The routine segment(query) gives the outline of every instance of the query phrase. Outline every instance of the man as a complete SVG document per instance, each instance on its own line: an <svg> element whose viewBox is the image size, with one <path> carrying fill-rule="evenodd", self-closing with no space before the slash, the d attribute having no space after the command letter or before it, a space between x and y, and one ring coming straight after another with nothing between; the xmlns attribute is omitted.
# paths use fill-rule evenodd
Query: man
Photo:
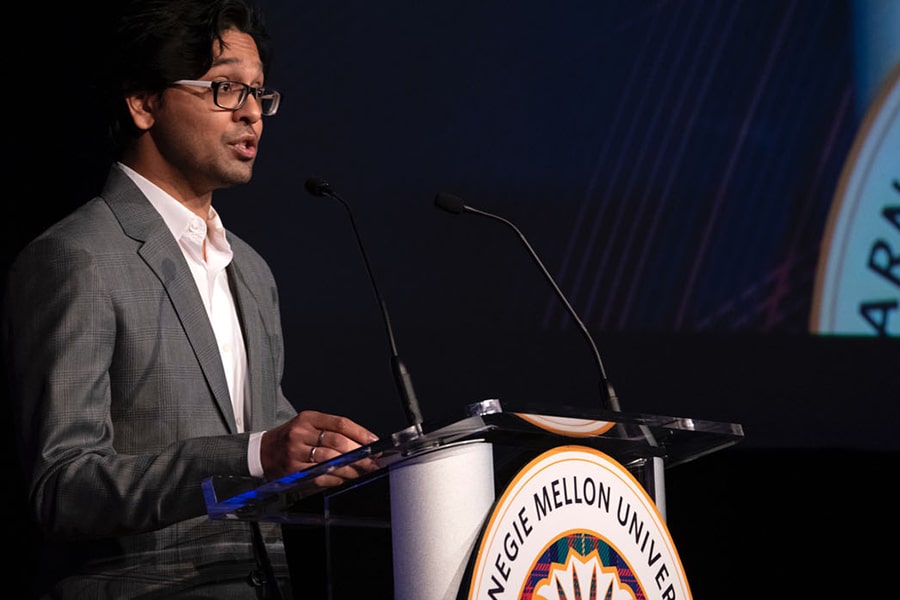
<svg viewBox="0 0 900 600"><path fill-rule="evenodd" d="M278 590L264 568L270 563L283 579L287 571L278 526L208 519L200 483L213 474L276 479L376 440L374 434L348 418L312 411L297 412L282 394L283 348L277 289L268 265L250 246L226 230L212 205L213 191L250 181L265 120L277 112L281 94L264 86L268 42L259 17L243 0L158 0L137 2L124 11L108 53L113 63L107 74L113 83L112 128L117 157L101 193L25 247L9 271L3 326L5 357L31 512L44 535L39 590L57 598L253 598L262 593L289 595L287 582ZM366 460L322 481L334 485L375 467Z"/></svg>

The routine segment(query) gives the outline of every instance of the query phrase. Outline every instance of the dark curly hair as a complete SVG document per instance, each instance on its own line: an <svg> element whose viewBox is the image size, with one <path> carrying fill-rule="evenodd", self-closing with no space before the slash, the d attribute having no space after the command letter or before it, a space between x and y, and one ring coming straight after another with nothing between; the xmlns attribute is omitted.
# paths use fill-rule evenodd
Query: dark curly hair
<svg viewBox="0 0 900 600"><path fill-rule="evenodd" d="M223 44L222 34L230 28L251 35L255 42L265 70L269 68L270 56L269 37L259 11L246 0L131 0L122 4L110 33L111 39L106 52L106 65L101 80L99 92L103 98L114 155L118 157L125 146L138 134L124 101L125 97L136 92L160 93L173 81L181 79L197 79L207 72L212 64L214 43Z"/></svg>

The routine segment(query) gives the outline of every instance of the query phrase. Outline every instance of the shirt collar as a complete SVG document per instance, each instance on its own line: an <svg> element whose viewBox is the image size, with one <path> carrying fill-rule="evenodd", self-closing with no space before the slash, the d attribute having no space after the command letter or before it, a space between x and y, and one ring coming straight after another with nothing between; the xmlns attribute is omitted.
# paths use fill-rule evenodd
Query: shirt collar
<svg viewBox="0 0 900 600"><path fill-rule="evenodd" d="M207 236L208 229L210 243L220 250L226 252L230 252L230 246L225 235L225 230L220 217L214 208L210 207L209 215L205 221L199 217L161 188L126 165L120 162L116 165L127 175L131 178L161 216L176 240L187 239L194 243L201 243Z"/></svg>

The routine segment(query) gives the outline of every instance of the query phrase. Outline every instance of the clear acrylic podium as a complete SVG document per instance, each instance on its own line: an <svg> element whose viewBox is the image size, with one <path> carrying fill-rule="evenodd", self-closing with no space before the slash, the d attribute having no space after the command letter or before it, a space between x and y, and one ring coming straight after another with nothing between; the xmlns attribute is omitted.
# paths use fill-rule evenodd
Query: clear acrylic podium
<svg viewBox="0 0 900 600"><path fill-rule="evenodd" d="M264 483L252 478L210 477L203 484L209 518L275 522L303 531L303 556L294 557L302 566L303 583L293 582L322 598L363 597L434 600L460 598L467 569L491 505L513 475L532 458L549 449L573 444L600 450L626 468L643 487L665 519L664 470L739 443L743 436L741 425L684 418L558 407L505 412L498 400L487 400L467 406L459 420L407 428L387 438L279 480ZM375 471L340 486L324 487L317 484L317 477L366 458L374 458L380 466Z"/></svg>

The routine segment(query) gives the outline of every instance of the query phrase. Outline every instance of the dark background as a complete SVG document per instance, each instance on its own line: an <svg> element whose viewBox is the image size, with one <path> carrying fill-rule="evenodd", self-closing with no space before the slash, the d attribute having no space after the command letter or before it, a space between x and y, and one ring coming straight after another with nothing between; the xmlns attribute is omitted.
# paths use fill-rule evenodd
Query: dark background
<svg viewBox="0 0 900 600"><path fill-rule="evenodd" d="M900 458L898 341L808 333L819 249L837 181L865 109L857 68L852 4L846 0L468 1L453 2L275 1L263 2L277 50L267 83L285 93L281 111L267 122L253 183L218 195L215 204L226 225L261 250L280 280L287 352L286 391L297 406L347 414L385 436L406 426L390 373L384 326L347 217L338 203L305 194L306 177L323 176L352 207L426 419L454 418L465 404L496 396L508 411L525 403L593 407L599 401L596 366L589 347L515 234L498 222L440 212L431 204L436 191L456 193L472 206L506 217L522 230L591 332L625 411L741 423L747 437L737 446L667 472L668 520L696 598L836 596L887 587L887 557L871 544L896 539L897 521L886 490ZM94 105L87 90L105 20L102 11L72 2L50 11L30 9L20 23L44 57L15 45L7 56L23 68L8 117L15 131L4 261L36 233L97 192L107 169Z"/></svg>

